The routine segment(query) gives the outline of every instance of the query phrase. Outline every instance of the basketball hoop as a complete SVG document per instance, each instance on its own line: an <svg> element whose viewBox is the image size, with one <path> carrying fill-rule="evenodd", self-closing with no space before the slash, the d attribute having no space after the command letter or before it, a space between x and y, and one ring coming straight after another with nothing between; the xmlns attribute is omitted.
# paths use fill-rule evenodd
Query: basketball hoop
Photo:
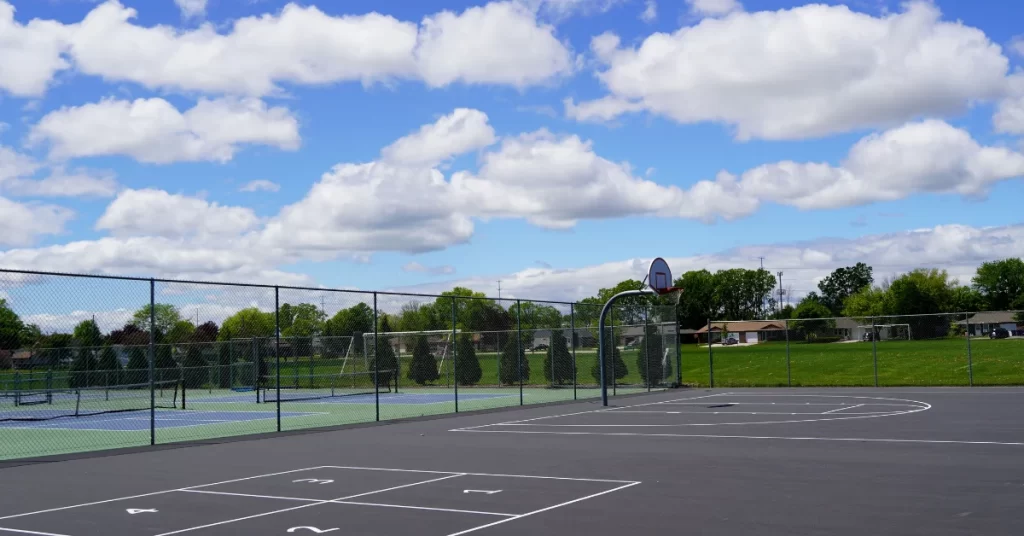
<svg viewBox="0 0 1024 536"><path fill-rule="evenodd" d="M647 282L651 289L660 296L669 296L674 295L675 299L675 305L679 303L681 299L683 288L672 286L673 281L671 270L664 259L658 257L653 260L650 266Z"/></svg>

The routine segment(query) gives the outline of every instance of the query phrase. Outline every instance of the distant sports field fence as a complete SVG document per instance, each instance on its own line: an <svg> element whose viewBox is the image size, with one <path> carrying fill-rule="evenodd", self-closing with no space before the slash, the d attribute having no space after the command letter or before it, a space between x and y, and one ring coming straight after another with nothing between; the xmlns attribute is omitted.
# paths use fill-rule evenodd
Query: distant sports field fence
<svg viewBox="0 0 1024 536"><path fill-rule="evenodd" d="M681 383L680 338L674 306L647 297L624 301L611 310L604 334L598 333L599 304L489 298L464 289L433 295L79 275L0 270L0 436L4 437L0 460L274 432L600 397L598 343L602 335L609 349L605 372L609 396L662 390Z"/></svg>
<svg viewBox="0 0 1024 536"><path fill-rule="evenodd" d="M1024 313L1017 311L865 317L847 317L785 320L712 321L699 329L681 329L681 361L683 384L722 387L785 386L971 386L1024 385Z"/></svg>

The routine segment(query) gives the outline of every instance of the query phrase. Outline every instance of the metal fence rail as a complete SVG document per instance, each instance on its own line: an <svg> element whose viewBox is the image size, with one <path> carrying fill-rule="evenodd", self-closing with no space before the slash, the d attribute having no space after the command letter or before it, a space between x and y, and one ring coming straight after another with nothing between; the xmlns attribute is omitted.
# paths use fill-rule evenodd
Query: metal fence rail
<svg viewBox="0 0 1024 536"><path fill-rule="evenodd" d="M0 459L198 440L599 397L596 316L583 304L552 301L358 291L286 286L171 280L0 270L0 433L5 439ZM620 312L604 336L616 342L608 363L616 369L609 379L612 394L647 392L680 384L679 339L674 310L652 302Z"/></svg>

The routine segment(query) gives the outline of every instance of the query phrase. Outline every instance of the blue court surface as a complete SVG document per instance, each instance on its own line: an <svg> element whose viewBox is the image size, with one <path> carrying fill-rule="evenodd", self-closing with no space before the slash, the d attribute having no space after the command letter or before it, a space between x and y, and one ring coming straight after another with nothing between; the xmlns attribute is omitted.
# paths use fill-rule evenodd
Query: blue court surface
<svg viewBox="0 0 1024 536"><path fill-rule="evenodd" d="M150 418L148 409L143 411L92 415L40 421L22 421L0 422L0 429L52 429L75 430L124 431L142 431L150 429ZM241 423L277 418L276 411L241 412L223 411L208 411L196 412L185 410L157 410L155 418L155 426L161 429L180 428L216 424ZM67 414L58 410L39 410L30 412L20 411L18 416L44 418ZM280 417L299 417L317 414L308 412L282 412Z"/></svg>
<svg viewBox="0 0 1024 536"><path fill-rule="evenodd" d="M379 398L380 403L419 405L445 403L454 403L455 395L451 393L380 393ZM307 400L302 398L309 395L303 392L290 393L282 388L281 397L282 403L325 404L376 404L376 394L367 394L340 396ZM220 396L191 398L189 404L216 403L253 403L256 399L255 392ZM499 398L518 397L518 391L514 394L467 394L459 393L458 397L459 401L484 400ZM270 399L267 404L274 404L274 392L270 391ZM290 400L293 396L297 400Z"/></svg>

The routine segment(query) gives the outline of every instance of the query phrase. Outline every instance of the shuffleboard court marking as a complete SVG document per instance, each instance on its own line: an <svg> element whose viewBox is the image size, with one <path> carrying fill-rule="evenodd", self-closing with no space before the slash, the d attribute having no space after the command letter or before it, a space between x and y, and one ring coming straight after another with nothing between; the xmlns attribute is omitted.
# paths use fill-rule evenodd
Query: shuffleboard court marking
<svg viewBox="0 0 1024 536"><path fill-rule="evenodd" d="M456 513L493 516L504 517L513 517L518 514L515 514L455 509L432 507L427 507L381 503L359 502L344 500L332 500L331 503L340 504L375 507L395 508Z"/></svg>
<svg viewBox="0 0 1024 536"><path fill-rule="evenodd" d="M751 436L739 435L687 434L627 432L597 432L575 431L538 431L516 430L453 429L449 432L486 433L526 434L563 435L583 435L641 437L670 437L687 438L726 439L773 440L804 441L858 442L881 443L888 443L972 445L1024 446L1024 442L977 441L914 439L882 438L826 437Z"/></svg>
<svg viewBox="0 0 1024 536"><path fill-rule="evenodd" d="M536 510L523 514L521 514L481 526L450 534L447 536L459 536L512 521L559 508L625 489L640 484L640 481L634 481L615 488L565 502L552 506Z"/></svg>
<svg viewBox="0 0 1024 536"><path fill-rule="evenodd" d="M68 536L62 534L34 531L8 528L0 527L0 532L8 532L41 536Z"/></svg>
<svg viewBox="0 0 1024 536"><path fill-rule="evenodd" d="M342 501L386 492L459 477L464 476L461 472L434 479L407 484L333 499L320 501L313 503L308 503L293 507L281 509L223 521L208 524L154 535L155 536L168 536L223 525L276 514L291 511L302 509L325 504L329 504L336 501Z"/></svg>
<svg viewBox="0 0 1024 536"><path fill-rule="evenodd" d="M255 479L313 470L322 469L326 466L317 466L252 476L193 486L122 497L47 509L30 512L11 515L0 517L0 520L10 519L77 508L102 504L138 498L147 497L183 491Z"/></svg>
<svg viewBox="0 0 1024 536"><path fill-rule="evenodd" d="M509 478L540 479L558 480L584 482L596 482L618 484L632 483L635 481L623 480L584 478L559 477L551 476L523 475L510 474L462 472L457 473L441 471L419 470L386 468L347 466L325 466L321 468L332 468L377 471L402 472L437 474L445 474L465 476L483 476Z"/></svg>

